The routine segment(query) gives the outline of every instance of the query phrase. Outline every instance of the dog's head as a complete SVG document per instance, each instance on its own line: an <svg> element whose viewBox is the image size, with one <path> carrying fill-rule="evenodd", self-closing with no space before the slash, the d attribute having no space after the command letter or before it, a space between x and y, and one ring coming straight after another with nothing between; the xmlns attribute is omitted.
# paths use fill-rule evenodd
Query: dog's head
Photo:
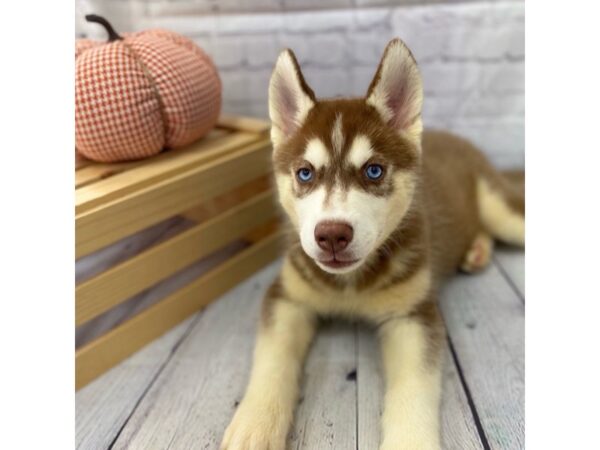
<svg viewBox="0 0 600 450"><path fill-rule="evenodd" d="M396 38L387 45L378 68L364 98L318 100L304 79L294 55L290 50L283 51L278 58L269 86L269 107L272 126L273 160L280 201L298 232L303 250L325 271L336 274L350 272L360 267L388 238L408 211L416 186L421 147L421 132L422 82L415 60L403 42Z"/></svg>

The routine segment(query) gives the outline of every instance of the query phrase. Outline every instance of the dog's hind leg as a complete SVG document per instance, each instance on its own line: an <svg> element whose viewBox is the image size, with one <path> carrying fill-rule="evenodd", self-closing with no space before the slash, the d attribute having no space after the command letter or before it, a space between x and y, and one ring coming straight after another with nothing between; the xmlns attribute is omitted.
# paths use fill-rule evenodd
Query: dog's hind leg
<svg viewBox="0 0 600 450"><path fill-rule="evenodd" d="M509 244L524 247L525 243L525 209L524 186L524 174L516 172L501 173L491 169L477 179L477 197L480 219L485 231L495 238Z"/></svg>
<svg viewBox="0 0 600 450"><path fill-rule="evenodd" d="M491 260L494 242L492 237L488 233L482 232L476 236L466 254L460 267L462 271L469 273L473 273L486 267Z"/></svg>

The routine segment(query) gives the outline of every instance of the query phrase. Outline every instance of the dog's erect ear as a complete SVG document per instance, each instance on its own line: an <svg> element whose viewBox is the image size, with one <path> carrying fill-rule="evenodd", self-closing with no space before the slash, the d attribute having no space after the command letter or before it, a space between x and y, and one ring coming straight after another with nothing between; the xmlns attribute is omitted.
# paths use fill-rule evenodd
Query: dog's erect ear
<svg viewBox="0 0 600 450"><path fill-rule="evenodd" d="M302 124L308 113L315 103L314 93L305 81L293 52L287 48L279 56L270 80L269 93L269 112L272 123L271 136L275 149L293 134Z"/></svg>
<svg viewBox="0 0 600 450"><path fill-rule="evenodd" d="M394 39L388 43L374 78L371 83L367 92L367 103L375 107L385 121L398 131L403 132L409 137L419 142L422 130L421 114L423 95L422 80L416 63L410 51L400 39Z"/></svg>

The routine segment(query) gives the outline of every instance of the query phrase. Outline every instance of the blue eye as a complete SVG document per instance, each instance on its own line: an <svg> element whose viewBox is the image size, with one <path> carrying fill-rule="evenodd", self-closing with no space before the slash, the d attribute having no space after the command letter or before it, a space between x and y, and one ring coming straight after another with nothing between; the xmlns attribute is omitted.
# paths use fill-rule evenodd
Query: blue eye
<svg viewBox="0 0 600 450"><path fill-rule="evenodd" d="M312 170L308 168L302 168L298 170L297 174L297 178L298 178L300 182L307 182L311 180L313 176Z"/></svg>
<svg viewBox="0 0 600 450"><path fill-rule="evenodd" d="M372 180L376 180L380 178L383 174L383 169L381 165L376 164L372 164L367 166L365 173L368 178Z"/></svg>

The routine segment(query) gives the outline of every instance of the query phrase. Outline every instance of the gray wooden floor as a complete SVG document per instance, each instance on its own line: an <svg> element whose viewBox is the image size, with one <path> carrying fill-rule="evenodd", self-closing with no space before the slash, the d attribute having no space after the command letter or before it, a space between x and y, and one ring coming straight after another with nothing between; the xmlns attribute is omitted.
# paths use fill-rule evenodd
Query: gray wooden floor
<svg viewBox="0 0 600 450"><path fill-rule="evenodd" d="M202 311L77 393L76 398L76 444L80 449L217 449L223 432L243 393L250 368L254 336L262 294L278 270L279 263L274 263ZM520 449L524 447L524 257L521 251L501 249L496 252L493 265L481 274L473 276L459 275L449 283L442 294L440 304L448 329L442 412L442 429L444 448L461 450L487 448L498 449ZM378 445L382 390L377 342L371 330L366 327L342 323L328 323L323 326L307 360L302 399L298 408L289 447L295 449L376 449Z"/></svg>

